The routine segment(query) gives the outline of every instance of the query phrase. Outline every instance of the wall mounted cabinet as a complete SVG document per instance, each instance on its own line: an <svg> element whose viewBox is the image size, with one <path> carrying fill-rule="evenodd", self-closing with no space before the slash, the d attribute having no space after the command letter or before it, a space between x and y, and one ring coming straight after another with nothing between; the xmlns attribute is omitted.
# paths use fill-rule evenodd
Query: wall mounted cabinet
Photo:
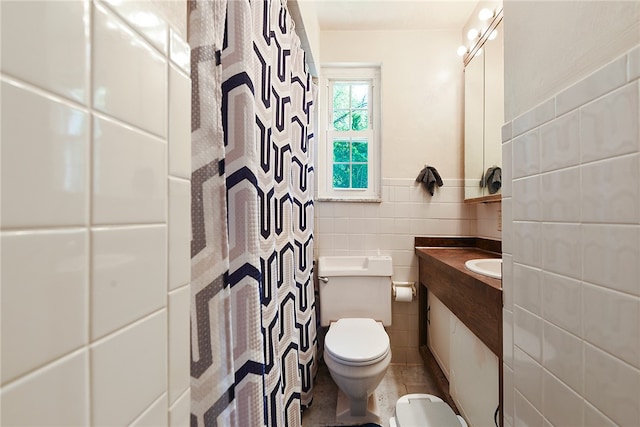
<svg viewBox="0 0 640 427"><path fill-rule="evenodd" d="M498 14L487 32L494 35L486 38L477 50L473 50L465 67L465 123L464 127L465 171L465 201L487 201L500 199L500 191L490 192L486 185L481 186L481 182L488 169L494 166L502 167L501 152L501 129L504 122L504 65L502 15Z"/></svg>

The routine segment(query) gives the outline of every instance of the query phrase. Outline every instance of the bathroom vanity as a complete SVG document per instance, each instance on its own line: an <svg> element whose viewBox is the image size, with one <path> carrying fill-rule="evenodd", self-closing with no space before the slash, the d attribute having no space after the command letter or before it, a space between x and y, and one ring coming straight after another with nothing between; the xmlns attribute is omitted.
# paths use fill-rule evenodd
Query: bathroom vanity
<svg viewBox="0 0 640 427"><path fill-rule="evenodd" d="M455 404L457 408L472 425L492 426L496 408L501 407L502 385L502 300L501 280L472 272L465 267L465 262L471 259L501 257L500 241L472 238L432 238L416 237L415 242L415 252L418 257L420 286L418 293L420 309L419 339L421 352L426 363L434 369L441 370L443 379L442 390ZM498 417L500 426L502 417L500 413Z"/></svg>

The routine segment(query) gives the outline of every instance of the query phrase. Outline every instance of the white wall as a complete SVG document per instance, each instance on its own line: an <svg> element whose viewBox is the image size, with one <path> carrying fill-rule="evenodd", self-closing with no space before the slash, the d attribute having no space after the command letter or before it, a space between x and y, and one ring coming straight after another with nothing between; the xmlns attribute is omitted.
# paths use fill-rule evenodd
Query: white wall
<svg viewBox="0 0 640 427"><path fill-rule="evenodd" d="M186 28L186 2L54 1L2 2L2 56L0 77L2 96L1 341L0 425L188 425L190 408L189 304L190 296L190 87L188 46L182 37Z"/></svg>
<svg viewBox="0 0 640 427"><path fill-rule="evenodd" d="M530 3L506 2L505 11L506 39L511 47L506 50L506 102L517 117L505 125L503 205L504 373L504 405L506 425L583 425L588 426L637 425L640 415L640 166L640 108L640 38L631 43L625 35L630 22L638 28L638 9L629 3L604 2L600 3L572 2L569 10L566 3L550 2L535 11ZM568 29L553 28L554 40L533 37L522 28L546 28L562 22ZM576 61L575 76L569 63L548 61L578 51L584 56ZM596 28L601 39L595 41L585 34ZM542 79L534 79L532 73L537 71ZM537 89L540 94L522 92ZM565 85L569 75L573 84ZM608 55L601 50L608 45Z"/></svg>
<svg viewBox="0 0 640 427"><path fill-rule="evenodd" d="M505 54L510 60L505 62L505 119L509 121L552 96L569 85L585 77L605 63L622 54L637 44L640 37L640 2L634 1L521 1L507 0L504 5L505 27Z"/></svg>
<svg viewBox="0 0 640 427"><path fill-rule="evenodd" d="M315 241L318 255L374 254L379 253L392 255L394 264L394 281L418 281L418 264L414 252L414 237L428 235L453 236L475 236L475 207L463 203L462 109L463 91L462 62L455 52L459 42L459 30L445 31L321 32L321 55L324 63L349 62L381 63L382 111L382 203L359 203L317 202ZM390 330L392 350L395 363L421 363L417 348L417 301L410 303L393 303L394 323ZM432 197L414 180L425 164L436 166L446 184Z"/></svg>
<svg viewBox="0 0 640 427"><path fill-rule="evenodd" d="M323 63L356 62L382 63L381 75L382 121L382 178L415 178L425 163L435 166L443 178L462 178L463 170L462 124L463 76L462 62L455 52L459 43L459 31L326 31L321 33L321 55Z"/></svg>

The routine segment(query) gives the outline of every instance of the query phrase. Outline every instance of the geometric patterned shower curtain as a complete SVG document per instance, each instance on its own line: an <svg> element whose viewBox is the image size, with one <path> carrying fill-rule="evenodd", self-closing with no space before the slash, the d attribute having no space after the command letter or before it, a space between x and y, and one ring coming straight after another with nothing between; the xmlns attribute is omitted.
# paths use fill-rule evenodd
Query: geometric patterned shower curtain
<svg viewBox="0 0 640 427"><path fill-rule="evenodd" d="M306 71L304 54L285 3L274 1L252 1L253 29L254 73L257 136L260 158L258 185L261 219L260 224L261 268L263 274L263 326L265 342L265 383L267 425L299 425L301 409L310 403L312 382L316 367L316 335L314 287L312 278L313 242L313 166L312 151L313 85L310 74Z"/></svg>
<svg viewBox="0 0 640 427"><path fill-rule="evenodd" d="M279 1L216 0L189 2L189 39L192 55L192 350L192 426L297 426L301 424L301 412L311 401L317 349L314 289L312 277L313 243L313 103L315 88L305 67L304 54L285 3Z"/></svg>

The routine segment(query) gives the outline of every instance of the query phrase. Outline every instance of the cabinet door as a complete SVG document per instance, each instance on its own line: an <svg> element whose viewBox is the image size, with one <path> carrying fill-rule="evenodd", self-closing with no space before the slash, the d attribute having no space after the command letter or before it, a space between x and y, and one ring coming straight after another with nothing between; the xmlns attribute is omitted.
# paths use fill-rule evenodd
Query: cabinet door
<svg viewBox="0 0 640 427"><path fill-rule="evenodd" d="M450 328L449 323L450 311L442 302L429 292L428 296L429 312L428 339L428 345L437 362L447 378L449 378L450 336Z"/></svg>
<svg viewBox="0 0 640 427"><path fill-rule="evenodd" d="M470 426L494 426L494 415L499 402L499 380L498 359L496 355L461 322L452 312L451 314L450 330L451 334L449 390L452 397Z"/></svg>

